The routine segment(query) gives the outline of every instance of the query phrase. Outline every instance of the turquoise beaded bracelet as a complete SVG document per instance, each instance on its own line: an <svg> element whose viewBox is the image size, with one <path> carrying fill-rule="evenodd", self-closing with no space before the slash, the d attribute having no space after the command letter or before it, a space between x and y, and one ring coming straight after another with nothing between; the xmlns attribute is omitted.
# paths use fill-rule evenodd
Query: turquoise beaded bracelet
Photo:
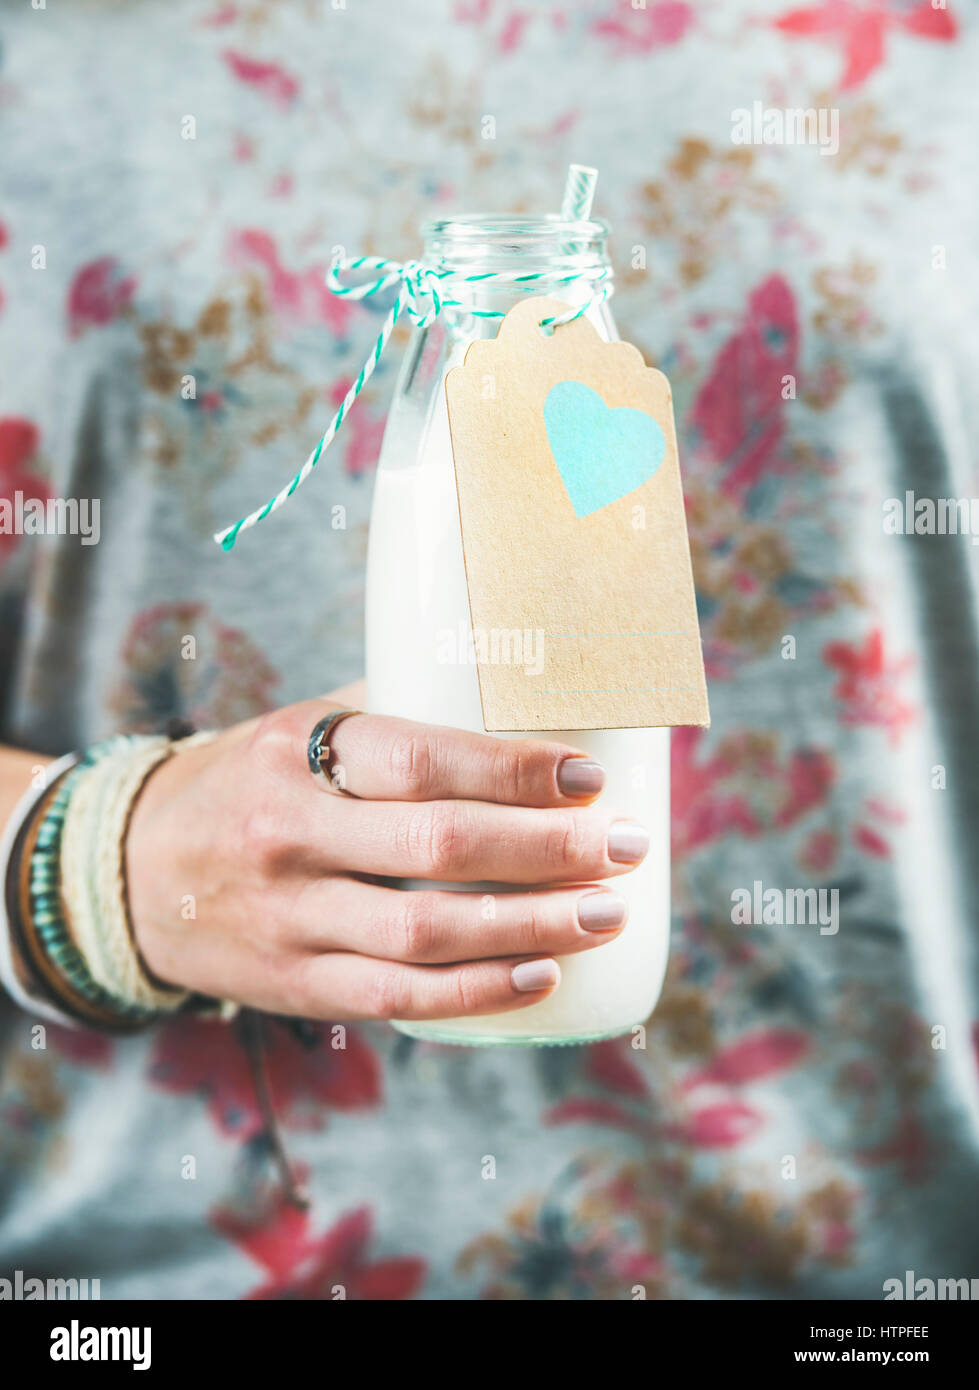
<svg viewBox="0 0 979 1390"><path fill-rule="evenodd" d="M136 1025L152 1021L156 1016L154 1011L124 1001L111 994L93 979L83 956L72 939L64 918L60 887L60 859L64 823L73 788L81 776L99 761L136 742L134 737L120 735L93 746L64 777L39 827L29 866L29 901L32 920L37 939L49 960L79 994L100 1010L110 1010L121 1022Z"/></svg>

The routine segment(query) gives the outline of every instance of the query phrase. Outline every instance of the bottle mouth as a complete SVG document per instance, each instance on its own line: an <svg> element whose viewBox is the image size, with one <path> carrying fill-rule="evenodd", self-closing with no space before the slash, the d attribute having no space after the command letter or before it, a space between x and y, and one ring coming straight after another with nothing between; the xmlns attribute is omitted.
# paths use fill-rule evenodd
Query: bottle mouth
<svg viewBox="0 0 979 1390"><path fill-rule="evenodd" d="M425 260L452 272L485 271L536 271L548 269L570 272L608 269L606 246L610 226L600 219L577 221L554 215L512 215L474 214L427 221L421 227L425 248Z"/></svg>

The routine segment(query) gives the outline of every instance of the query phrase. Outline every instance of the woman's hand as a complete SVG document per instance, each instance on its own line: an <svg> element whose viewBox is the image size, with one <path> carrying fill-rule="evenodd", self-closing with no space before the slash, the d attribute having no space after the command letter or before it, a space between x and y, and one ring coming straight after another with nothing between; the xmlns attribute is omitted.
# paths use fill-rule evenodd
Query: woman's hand
<svg viewBox="0 0 979 1390"><path fill-rule="evenodd" d="M632 870L645 854L649 839L640 827L590 804L602 788L599 766L562 744L500 739L363 713L342 720L327 737L352 798L320 789L308 771L305 748L314 724L336 706L314 699L243 724L169 759L154 773L137 802L126 847L130 903L138 944L150 970L167 982L272 1012L328 1019L429 1019L507 1011L540 1001L560 983L554 956L592 949L616 937L626 917L623 898L597 882ZM384 877L552 886L538 891L401 890L377 880Z"/></svg>

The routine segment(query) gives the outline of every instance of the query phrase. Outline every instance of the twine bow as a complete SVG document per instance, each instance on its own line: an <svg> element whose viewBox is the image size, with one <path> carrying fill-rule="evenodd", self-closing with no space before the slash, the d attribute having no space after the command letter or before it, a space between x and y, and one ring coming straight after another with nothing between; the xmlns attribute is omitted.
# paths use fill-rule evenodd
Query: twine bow
<svg viewBox="0 0 979 1390"><path fill-rule="evenodd" d="M214 538L227 552L232 549L240 533L250 529L282 506L306 480L335 436L346 414L370 378L399 319L405 314L421 329L431 324L448 301L439 295L439 282L446 274L415 260L399 263L379 257L364 256L339 260L331 266L326 275L326 284L331 292L341 297L359 300L371 297L400 283L400 289L379 333L372 351L344 398L326 431L299 470L287 485L261 507L231 526L215 534ZM364 270L379 271L374 279L355 285L345 285L340 278L341 272Z"/></svg>
<svg viewBox="0 0 979 1390"><path fill-rule="evenodd" d="M440 282L450 273L417 260L398 263L379 257L364 256L339 260L330 266L325 278L327 287L334 295L362 301L400 283L399 293L391 312L392 327L403 312L407 314L419 328L427 327L438 315L443 305L456 302L439 295ZM345 285L340 277L342 272L354 272L374 269L379 272L376 278L357 285Z"/></svg>
<svg viewBox="0 0 979 1390"><path fill-rule="evenodd" d="M281 507L304 484L335 436L345 416L371 376L399 319L405 315L419 328L428 327L445 308L461 308L474 318L498 319L505 317L502 311L476 309L448 295L447 279L461 284L494 283L514 287L546 284L556 288L582 278L580 269L563 275L547 270L518 275L511 272L485 272L465 276L414 259L401 263L371 255L337 260L325 274L328 290L340 297L362 301L398 285L399 291L368 357L325 432L300 469L286 486L255 511L213 536L225 551L231 551L240 533L249 530ZM603 267L591 275L593 294L589 300L569 312L543 318L539 325L547 332L584 314L593 303L606 299L610 291L610 272ZM589 215L581 199L586 197L589 208L594 178L583 194L579 189L567 215L578 217ZM342 273L376 271L375 278L350 286L341 280Z"/></svg>

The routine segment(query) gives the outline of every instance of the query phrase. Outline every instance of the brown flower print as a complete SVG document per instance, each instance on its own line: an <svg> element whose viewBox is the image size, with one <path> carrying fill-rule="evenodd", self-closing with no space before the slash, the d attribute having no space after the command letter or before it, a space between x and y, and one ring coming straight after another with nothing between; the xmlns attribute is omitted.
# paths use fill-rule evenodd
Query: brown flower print
<svg viewBox="0 0 979 1390"><path fill-rule="evenodd" d="M282 437L310 438L315 431L310 418L316 403L325 401L325 387L308 382L282 358L270 296L258 269L241 270L205 303L189 327L166 318L137 322L136 329L142 350L141 373L147 392L142 421L141 455L156 467L166 469L177 481L198 531L211 530L216 523L207 506L207 487L233 470L244 457Z"/></svg>
<svg viewBox="0 0 979 1390"><path fill-rule="evenodd" d="M877 278L877 268L856 252L845 267L823 266L812 273L812 284L819 302L812 319L814 329L835 342L864 341L879 334L883 326L868 303L870 290Z"/></svg>
<svg viewBox="0 0 979 1390"><path fill-rule="evenodd" d="M640 189L639 224L647 234L677 247L677 273L684 286L701 281L724 255L730 254L732 216L744 210L770 215L777 206L778 194L774 186L756 174L756 151L743 147L714 147L703 139L688 137L682 140L660 178L645 183ZM642 283L647 281L647 272L635 272ZM626 284L631 278L625 271Z"/></svg>

